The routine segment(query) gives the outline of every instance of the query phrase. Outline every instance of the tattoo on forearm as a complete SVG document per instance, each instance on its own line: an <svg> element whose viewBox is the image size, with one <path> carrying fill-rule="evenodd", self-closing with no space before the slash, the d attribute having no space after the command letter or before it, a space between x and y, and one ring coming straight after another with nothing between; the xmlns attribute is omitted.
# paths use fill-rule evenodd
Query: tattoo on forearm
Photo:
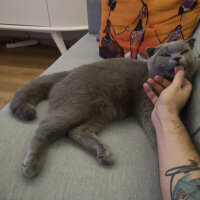
<svg viewBox="0 0 200 200"><path fill-rule="evenodd" d="M171 199L174 200L195 200L200 199L200 177L192 178L192 174L196 171L200 170L200 168L198 165L198 163L192 160L188 160L190 161L190 164L188 165L179 166L174 168L172 168L166 171L165 176L171 176L170 185L170 191ZM174 182L173 182L176 175L178 175L182 175L182 176L175 185L173 188Z"/></svg>

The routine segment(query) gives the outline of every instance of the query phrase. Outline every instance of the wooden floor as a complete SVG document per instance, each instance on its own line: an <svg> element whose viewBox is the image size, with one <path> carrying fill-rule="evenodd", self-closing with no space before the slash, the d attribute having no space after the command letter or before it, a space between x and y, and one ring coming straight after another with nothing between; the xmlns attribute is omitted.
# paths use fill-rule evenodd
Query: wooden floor
<svg viewBox="0 0 200 200"><path fill-rule="evenodd" d="M0 109L4 107L11 99L15 92L23 85L36 77L40 74L52 64L60 55L58 49L46 46L39 45L30 47L17 48L9 49L5 48L2 44L0 47Z"/></svg>

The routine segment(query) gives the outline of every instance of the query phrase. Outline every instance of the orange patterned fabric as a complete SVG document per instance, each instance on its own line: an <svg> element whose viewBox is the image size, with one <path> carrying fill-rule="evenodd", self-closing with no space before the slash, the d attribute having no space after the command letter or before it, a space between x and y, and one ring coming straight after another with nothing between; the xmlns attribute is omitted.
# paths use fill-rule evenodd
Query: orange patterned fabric
<svg viewBox="0 0 200 200"><path fill-rule="evenodd" d="M100 54L103 58L121 57L142 58L146 58L147 56L145 50L148 47L156 46L160 44L183 39L188 39L193 33L198 23L198 19L200 15L200 3L196 0L124 0L102 0L102 17L99 46Z"/></svg>

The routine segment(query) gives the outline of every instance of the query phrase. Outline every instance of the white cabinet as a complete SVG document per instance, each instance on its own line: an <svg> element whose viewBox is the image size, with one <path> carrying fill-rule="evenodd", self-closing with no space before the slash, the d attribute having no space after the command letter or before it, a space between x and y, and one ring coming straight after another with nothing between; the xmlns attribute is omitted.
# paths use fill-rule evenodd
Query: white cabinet
<svg viewBox="0 0 200 200"><path fill-rule="evenodd" d="M49 21L48 12L46 1L47 0L0 0L0 23L7 24L13 24L40 26L48 26L50 25Z"/></svg>
<svg viewBox="0 0 200 200"><path fill-rule="evenodd" d="M88 28L87 15L86 0L0 0L0 29L15 30L28 31L49 32L52 36L58 47L61 52L62 53L66 51L66 48L63 41L61 31L87 30Z"/></svg>
<svg viewBox="0 0 200 200"><path fill-rule="evenodd" d="M52 0L47 0L48 4L48 8L50 15L49 14L51 26L58 27L63 27L67 25L69 27L82 27L82 26L87 24L87 15L86 0L58 0L60 1Z"/></svg>

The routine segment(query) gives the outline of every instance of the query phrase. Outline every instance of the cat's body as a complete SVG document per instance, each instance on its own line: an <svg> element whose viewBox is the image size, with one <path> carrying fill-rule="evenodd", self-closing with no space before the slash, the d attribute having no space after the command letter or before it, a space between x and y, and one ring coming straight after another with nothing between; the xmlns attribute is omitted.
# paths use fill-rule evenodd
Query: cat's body
<svg viewBox="0 0 200 200"><path fill-rule="evenodd" d="M162 46L155 48L149 48L147 52L149 56L148 64L146 62L128 59L110 59L82 66L71 71L63 72L39 77L23 87L17 92L10 105L11 110L18 118L25 119L34 119L36 112L34 106L39 102L48 97L49 101L49 115L42 121L41 121L32 138L29 147L28 153L24 161L23 168L24 175L31 177L37 175L43 163L45 152L49 143L62 136L67 135L82 145L97 156L100 162L104 164L110 164L114 162L114 156L109 147L100 140L96 135L106 124L114 120L122 119L128 116L135 115L138 119L152 145L156 147L156 140L155 131L151 122L151 114L153 106L143 90L143 84L148 78L158 74L172 79L174 75L173 69L177 64L185 66L186 78L191 79L197 68L197 61L191 48L195 42L191 40L187 42L174 42L167 46ZM176 58L169 61L167 66L166 58L167 53L163 51L170 51L176 55ZM179 51L185 51L183 57ZM159 63L158 57L164 57ZM161 51L162 55L156 55Z"/></svg>

